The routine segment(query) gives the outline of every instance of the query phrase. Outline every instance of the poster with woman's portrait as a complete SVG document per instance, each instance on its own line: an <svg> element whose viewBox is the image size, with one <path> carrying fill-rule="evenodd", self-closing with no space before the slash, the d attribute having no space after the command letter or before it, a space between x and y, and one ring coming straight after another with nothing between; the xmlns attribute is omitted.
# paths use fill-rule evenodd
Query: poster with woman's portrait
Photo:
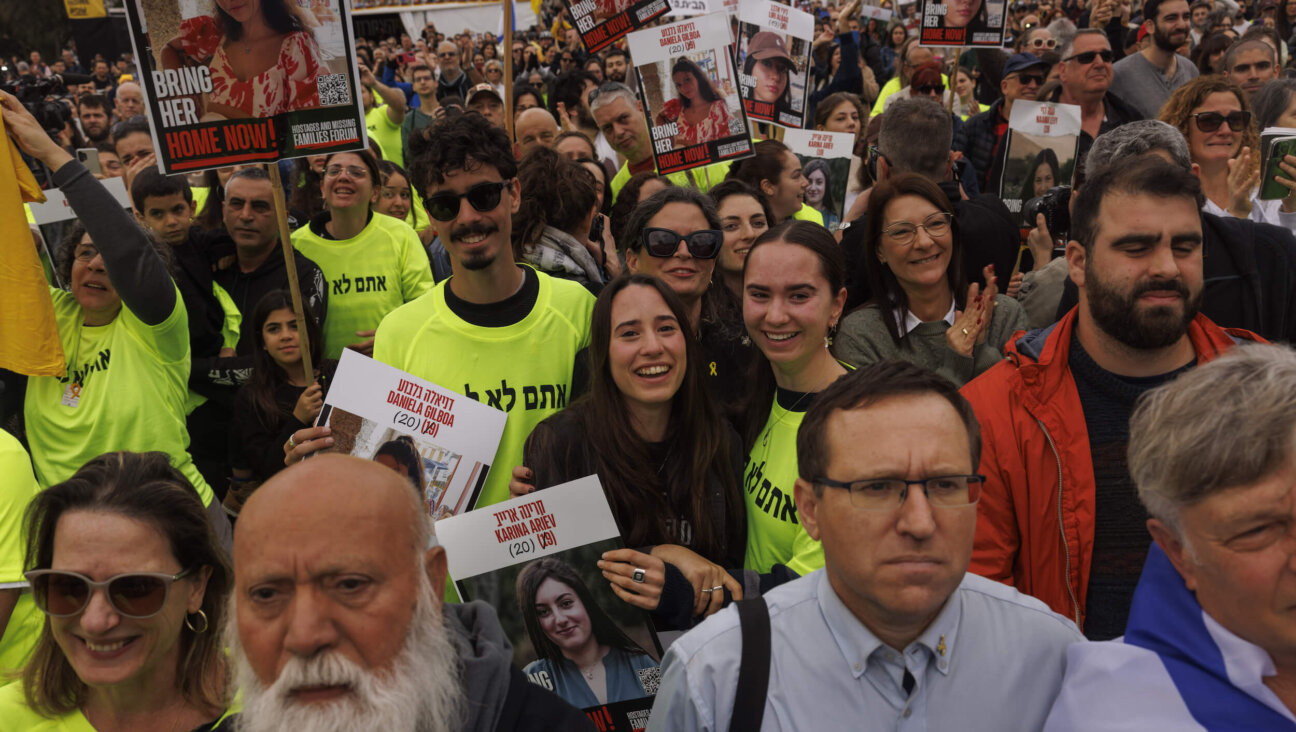
<svg viewBox="0 0 1296 732"><path fill-rule="evenodd" d="M824 220L824 226L831 231L840 223L845 212L845 201L849 180L855 136L851 133L798 129L785 130L784 142L801 162L803 174L806 180L805 203L820 212Z"/></svg>
<svg viewBox="0 0 1296 732"><path fill-rule="evenodd" d="M268 163L279 159L362 149L367 145L347 2L343 0L130 0L125 7L159 163L165 173L188 172L243 163Z"/></svg>
<svg viewBox="0 0 1296 732"><path fill-rule="evenodd" d="M920 21L919 44L923 46L988 47L1001 47L1004 34L1007 0L919 0L919 15Z"/></svg>
<svg viewBox="0 0 1296 732"><path fill-rule="evenodd" d="M669 0L562 0L587 50L593 53L605 48L630 32L646 25L671 11L672 6Z"/></svg>
<svg viewBox="0 0 1296 732"><path fill-rule="evenodd" d="M749 118L799 130L805 126L810 75L810 52L813 39L814 19L810 14L781 3L767 1L743 3L740 13L738 31L737 58L740 71L740 95Z"/></svg>
<svg viewBox="0 0 1296 732"><path fill-rule="evenodd" d="M1024 220L1022 213L1028 201L1042 196L1055 186L1072 186L1077 165L1078 143L1081 130L1081 112L1079 106L1054 103L1021 100L1013 105L1006 143L1007 147L1000 189L1001 198L1024 230L1032 228L1036 222Z"/></svg>
<svg viewBox="0 0 1296 732"><path fill-rule="evenodd" d="M531 682L550 690L586 713L599 729L644 730L660 678L661 647L647 613L618 599L597 563L605 552L625 547L598 479L592 476L436 522L437 541L446 549L449 573L463 601L481 600L493 606L513 649L513 664L524 672Z"/></svg>
<svg viewBox="0 0 1296 732"><path fill-rule="evenodd" d="M343 352L316 424L329 426L335 443L324 452L336 452L378 462L398 473L422 499L430 518L437 519L471 510L480 496L500 441L508 414L348 349Z"/></svg>
<svg viewBox="0 0 1296 732"><path fill-rule="evenodd" d="M708 15L634 32L627 36L631 56L635 63L640 92L649 121L655 165L659 173L665 174L749 156L753 152L749 125L739 94L738 76L735 70L729 15L714 13Z"/></svg>

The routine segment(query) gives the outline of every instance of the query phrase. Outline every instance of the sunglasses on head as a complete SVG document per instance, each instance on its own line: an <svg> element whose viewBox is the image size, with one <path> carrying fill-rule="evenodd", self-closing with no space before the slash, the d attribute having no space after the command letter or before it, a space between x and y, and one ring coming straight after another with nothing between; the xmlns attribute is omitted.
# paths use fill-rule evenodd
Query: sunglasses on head
<svg viewBox="0 0 1296 732"><path fill-rule="evenodd" d="M699 230L687 235L681 235L668 228L648 227L642 233L640 242L649 255L659 258L668 258L674 256L682 239L685 243L688 251L692 257L699 259L711 259L717 256L723 241L723 233L717 230Z"/></svg>
<svg viewBox="0 0 1296 732"><path fill-rule="evenodd" d="M101 588L105 589L108 602L114 611L120 615L135 618L148 618L160 612L165 605L172 583L190 574L195 568L191 567L177 574L153 573L146 572L121 574L100 582L75 572L59 570L34 570L24 573L33 590L33 599L38 608L48 615L56 617L65 617L79 614L87 607L94 592Z"/></svg>
<svg viewBox="0 0 1296 732"><path fill-rule="evenodd" d="M1203 132L1209 133L1217 130L1226 122L1232 131L1237 132L1245 130L1249 125L1251 117L1250 111L1232 111L1226 115L1216 112L1199 113L1191 115L1194 119L1197 129Z"/></svg>
<svg viewBox="0 0 1296 732"><path fill-rule="evenodd" d="M1104 62L1111 63L1114 57L1113 52L1109 49L1103 49L1105 50L1089 51L1077 54L1067 58L1063 61L1076 61L1082 65L1086 65L1094 62L1095 58L1101 57Z"/></svg>
<svg viewBox="0 0 1296 732"><path fill-rule="evenodd" d="M425 209L430 216L439 221L451 221L459 215L462 199L467 199L472 208L480 213L494 210L500 203L503 190L512 183L512 178L499 182L486 182L473 185L465 193L455 193L447 191L439 192L423 199Z"/></svg>

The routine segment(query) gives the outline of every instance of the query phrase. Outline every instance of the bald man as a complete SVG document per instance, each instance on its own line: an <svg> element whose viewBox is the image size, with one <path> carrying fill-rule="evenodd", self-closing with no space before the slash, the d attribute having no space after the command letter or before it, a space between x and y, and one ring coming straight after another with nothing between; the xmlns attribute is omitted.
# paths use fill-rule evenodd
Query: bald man
<svg viewBox="0 0 1296 732"><path fill-rule="evenodd" d="M514 146L515 158L520 161L532 148L540 146L552 147L560 131L559 127L552 114L542 107L534 107L525 110L518 114L514 123L516 139Z"/></svg>
<svg viewBox="0 0 1296 732"><path fill-rule="evenodd" d="M288 468L263 485L247 502L238 521L234 550L235 582L231 642L244 703L239 729L248 732L279 730L466 730L488 732L595 729L586 717L551 693L533 685L511 665L512 651L492 608L485 603L443 604L438 590L446 585L446 552L433 542L419 496L397 473L375 462L327 453Z"/></svg>
<svg viewBox="0 0 1296 732"><path fill-rule="evenodd" d="M139 84L133 81L128 81L120 84L115 95L114 115L118 121L124 121L136 116L144 115L144 102L142 89Z"/></svg>

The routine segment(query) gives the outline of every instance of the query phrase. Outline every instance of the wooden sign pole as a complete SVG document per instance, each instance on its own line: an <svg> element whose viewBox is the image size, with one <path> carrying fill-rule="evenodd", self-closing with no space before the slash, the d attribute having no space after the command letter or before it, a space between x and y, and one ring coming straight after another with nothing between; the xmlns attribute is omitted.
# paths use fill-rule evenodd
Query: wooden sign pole
<svg viewBox="0 0 1296 732"><path fill-rule="evenodd" d="M504 87L505 91L503 100L506 131L510 140L513 141L514 135L513 104L512 106L514 72L512 51L514 15L513 0L502 0L504 16L503 26L504 48L503 58L504 62Z"/></svg>
<svg viewBox="0 0 1296 732"><path fill-rule="evenodd" d="M274 162L265 164L271 181L278 223L280 244L285 260L285 265L297 327L302 364L307 385L315 383L315 378L299 280L290 237L291 233L288 223L286 202L278 164Z"/></svg>

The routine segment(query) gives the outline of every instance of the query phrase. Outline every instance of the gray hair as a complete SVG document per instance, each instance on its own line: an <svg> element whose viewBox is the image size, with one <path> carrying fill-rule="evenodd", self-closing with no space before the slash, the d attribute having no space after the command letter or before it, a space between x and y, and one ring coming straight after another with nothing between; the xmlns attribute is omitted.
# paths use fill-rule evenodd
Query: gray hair
<svg viewBox="0 0 1296 732"><path fill-rule="evenodd" d="M503 65L499 60L495 59L491 59L486 61L484 65L484 69L490 70L491 69L498 69L503 72Z"/></svg>
<svg viewBox="0 0 1296 732"><path fill-rule="evenodd" d="M1074 35L1067 39L1066 43L1060 44L1059 51L1061 59L1065 60L1074 55L1074 48L1076 41L1083 37L1090 36L1097 36L1107 41L1110 47L1110 42L1104 30L1091 28L1083 28L1075 31Z"/></svg>
<svg viewBox="0 0 1296 732"><path fill-rule="evenodd" d="M1236 346L1226 354L1144 395L1131 416L1128 464L1140 498L1150 514L1169 526L1178 538L1183 540L1180 511L1211 496L1233 488L1250 485L1270 476L1296 456L1296 351L1282 345L1252 344Z"/></svg>
<svg viewBox="0 0 1296 732"><path fill-rule="evenodd" d="M590 113L594 114L596 110L617 99L624 99L628 105L635 108L638 104L638 98L628 86L618 82L605 82L597 88L598 94L590 104Z"/></svg>
<svg viewBox="0 0 1296 732"><path fill-rule="evenodd" d="M895 172L910 172L920 174L935 181L944 180L947 171L953 132L951 115L939 103L929 98L916 97L896 100L883 113L877 147L884 154L889 165Z"/></svg>
<svg viewBox="0 0 1296 732"><path fill-rule="evenodd" d="M1087 178L1100 169L1115 162L1125 160L1155 151L1164 151L1169 153L1175 164L1186 170L1191 170L1191 157L1187 142L1179 131L1168 123L1157 120L1140 120L1123 125L1099 136L1095 139L1086 157L1084 171Z"/></svg>
<svg viewBox="0 0 1296 732"><path fill-rule="evenodd" d="M1066 17L1059 17L1048 24L1047 29L1056 41L1059 47L1065 47L1072 42L1078 30L1076 24Z"/></svg>
<svg viewBox="0 0 1296 732"><path fill-rule="evenodd" d="M1270 56L1274 64L1278 64L1278 54L1275 48L1267 42L1255 37L1240 39L1231 45L1225 52L1222 61L1224 73L1229 73L1237 56L1243 51L1258 47L1264 49Z"/></svg>

